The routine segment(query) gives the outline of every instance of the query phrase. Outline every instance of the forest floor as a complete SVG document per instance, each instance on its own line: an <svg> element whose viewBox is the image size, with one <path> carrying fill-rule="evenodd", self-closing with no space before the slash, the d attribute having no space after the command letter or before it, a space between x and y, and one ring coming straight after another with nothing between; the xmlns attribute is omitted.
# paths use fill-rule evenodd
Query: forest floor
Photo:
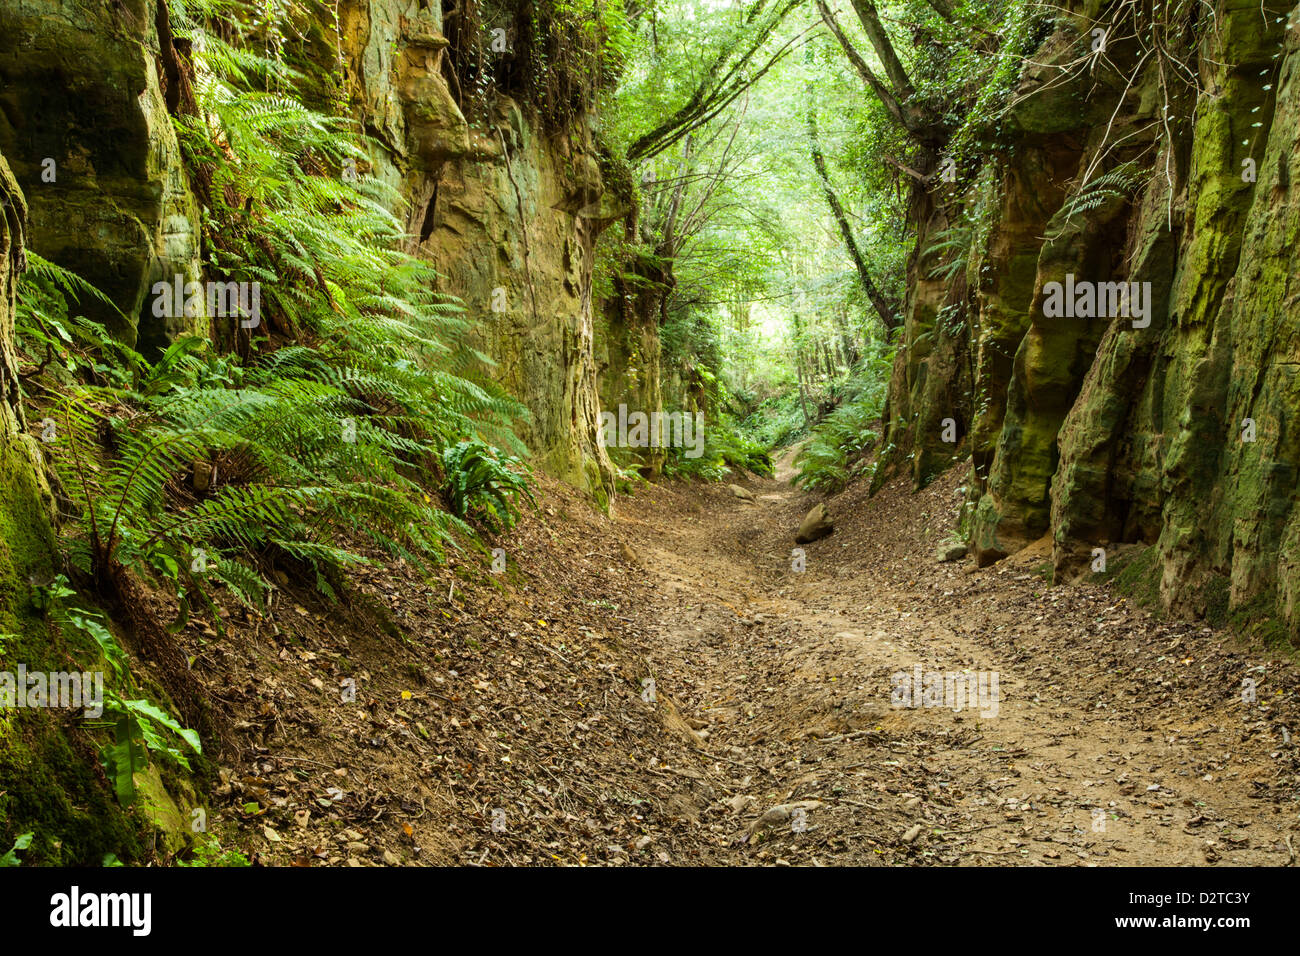
<svg viewBox="0 0 1300 956"><path fill-rule="evenodd" d="M224 758L218 797L222 840L250 849L259 862L301 865L468 864L1085 865L1294 865L1300 766L1290 735L1300 713L1300 675L1292 662L1196 622L1158 620L1102 585L1047 587L1047 541L986 569L934 559L954 525L959 468L914 495L900 479L872 498L858 485L829 500L835 533L805 547L806 571L792 569L793 531L817 497L790 487L788 454L775 479L744 478L754 503L731 496L726 485L661 484L641 488L606 518L565 487L543 480L540 509L506 543L510 571L492 577L477 554L454 561L434 588L401 568L362 575L348 609L326 606L288 580L272 622L233 623L223 637L188 635L197 673L229 687L221 696L244 744ZM925 672L997 672L996 717L977 708L893 707L891 676L920 664ZM339 703L338 686L356 680L357 701ZM1257 681L1257 703L1242 703L1246 677Z"/></svg>

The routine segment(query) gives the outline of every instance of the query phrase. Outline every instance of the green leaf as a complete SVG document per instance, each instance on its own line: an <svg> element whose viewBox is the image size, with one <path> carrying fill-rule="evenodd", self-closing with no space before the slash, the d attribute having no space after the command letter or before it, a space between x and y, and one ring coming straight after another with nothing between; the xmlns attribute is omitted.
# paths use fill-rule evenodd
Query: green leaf
<svg viewBox="0 0 1300 956"><path fill-rule="evenodd" d="M23 851L29 848L35 833L29 832L19 836L11 848L7 853L0 857L0 868L7 867L16 867L20 865L20 861L17 855L18 851Z"/></svg>

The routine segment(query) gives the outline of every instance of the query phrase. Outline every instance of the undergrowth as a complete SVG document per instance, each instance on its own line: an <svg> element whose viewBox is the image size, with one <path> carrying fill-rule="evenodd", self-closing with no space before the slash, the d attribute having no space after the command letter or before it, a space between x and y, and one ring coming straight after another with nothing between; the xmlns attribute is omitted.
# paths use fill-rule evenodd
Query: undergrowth
<svg viewBox="0 0 1300 956"><path fill-rule="evenodd" d="M810 437L793 461L798 473L794 482L806 488L834 492L841 490L858 475L868 453L881 438L877 429L887 395L890 361L888 356L882 355L859 365L843 388L839 406L814 427Z"/></svg>
<svg viewBox="0 0 1300 956"><path fill-rule="evenodd" d="M135 324L92 286L33 252L18 285L15 336L25 403L52 465L65 578L45 588L60 627L79 628L98 642L115 680L105 699L105 765L120 801L134 799L134 775L154 753L185 767L188 753L200 751L200 737L167 709L132 692L126 661L100 620L76 610L76 589L95 594L159 666L167 692L184 715L205 711L172 691L195 686L171 637L197 609L217 621L218 589L262 614L277 564L307 577L326 598L337 598L351 568L396 560L430 571L450 549L475 541L474 523L493 531L511 527L530 491L514 429L526 409L489 380L490 361L468 344L468 326L459 303L437 292L439 277L432 266L409 253L394 188L367 173L367 141L351 120L325 114L305 104L317 80L291 68L277 45L258 41L254 8L236 0L177 0L170 9L174 34L189 41L175 120L192 186L202 205L203 274L183 277L183 302L172 301L170 276L145 305L170 333L136 350L90 314L111 316L115 331ZM165 631L141 598L143 581L170 590L182 615Z"/></svg>
<svg viewBox="0 0 1300 956"><path fill-rule="evenodd" d="M773 463L766 447L742 434L728 417L722 416L719 421L705 426L702 452L696 457L687 457L688 448L674 447L666 449L663 475L672 478L696 478L708 481L720 481L737 471L750 472L765 477L773 476Z"/></svg>

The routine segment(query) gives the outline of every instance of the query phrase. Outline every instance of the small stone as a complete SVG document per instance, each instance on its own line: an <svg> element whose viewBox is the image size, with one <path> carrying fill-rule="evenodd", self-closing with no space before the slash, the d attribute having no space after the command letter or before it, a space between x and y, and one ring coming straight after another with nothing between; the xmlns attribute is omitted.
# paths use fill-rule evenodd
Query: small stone
<svg viewBox="0 0 1300 956"><path fill-rule="evenodd" d="M749 832L751 836L761 828L777 826L789 821L795 810L800 809L810 812L823 806L822 802L814 800L804 800L788 804L777 805L769 808L751 825Z"/></svg>
<svg viewBox="0 0 1300 956"><path fill-rule="evenodd" d="M818 540L832 533L834 529L833 521L829 517L825 503L820 503L812 508L806 515L795 536L796 543L803 544Z"/></svg>
<svg viewBox="0 0 1300 956"><path fill-rule="evenodd" d="M946 544L938 548L935 553L935 558L937 562L942 563L954 562L960 560L966 556L968 550L966 544L959 542L955 542Z"/></svg>
<svg viewBox="0 0 1300 956"><path fill-rule="evenodd" d="M734 813L738 813L742 812L755 802L756 798L749 795L737 795L726 801Z"/></svg>
<svg viewBox="0 0 1300 956"><path fill-rule="evenodd" d="M754 495L746 489L734 483L728 486L730 492L734 497L751 502L755 501Z"/></svg>

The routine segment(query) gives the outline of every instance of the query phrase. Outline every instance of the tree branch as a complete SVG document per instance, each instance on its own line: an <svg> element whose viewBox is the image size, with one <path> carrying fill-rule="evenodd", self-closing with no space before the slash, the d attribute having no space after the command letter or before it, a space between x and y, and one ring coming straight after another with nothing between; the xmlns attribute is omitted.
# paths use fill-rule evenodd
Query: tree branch
<svg viewBox="0 0 1300 956"><path fill-rule="evenodd" d="M809 95L806 119L811 154L821 185L824 196L838 225L846 247L855 266L861 284L882 322L887 334L900 324L898 319L872 278L847 216L833 188L824 155L820 146L813 97Z"/></svg>
<svg viewBox="0 0 1300 956"><path fill-rule="evenodd" d="M915 90L879 18L879 14L871 0L851 0L854 9L898 97L905 103L915 95Z"/></svg>
<svg viewBox="0 0 1300 956"><path fill-rule="evenodd" d="M637 139L628 149L627 158L633 163L652 156L667 148L724 108L788 53L793 40L787 41L759 72L747 79L741 75L783 21L799 4L801 0L784 0L767 19L762 21L738 56L736 52L739 44L730 44L717 54L687 102L657 126ZM757 0L744 15L745 27L759 21L767 0Z"/></svg>
<svg viewBox="0 0 1300 956"><path fill-rule="evenodd" d="M824 0L816 0L816 5L823 21L831 32L854 68L897 122L906 129L912 130L908 114L892 91L871 69L845 34Z"/></svg>

